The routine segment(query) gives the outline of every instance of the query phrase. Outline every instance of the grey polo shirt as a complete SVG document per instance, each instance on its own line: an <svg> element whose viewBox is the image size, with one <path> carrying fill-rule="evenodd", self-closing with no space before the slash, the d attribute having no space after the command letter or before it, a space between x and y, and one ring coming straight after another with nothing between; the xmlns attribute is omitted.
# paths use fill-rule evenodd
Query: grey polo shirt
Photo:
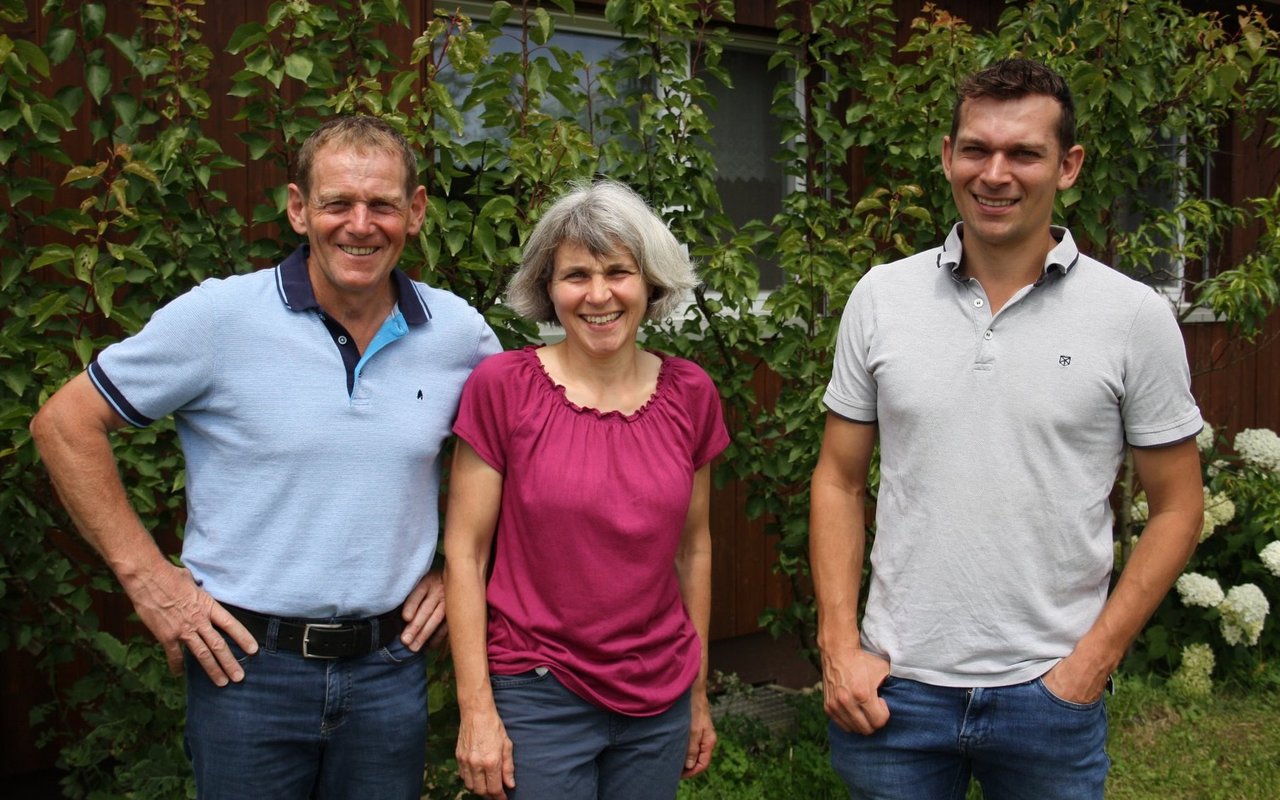
<svg viewBox="0 0 1280 800"><path fill-rule="evenodd" d="M946 686L999 686L1039 677L1070 652L1097 617L1105 601L1112 564L1112 516L1108 499L1127 443L1141 447L1169 445L1196 435L1202 424L1190 387L1184 343L1169 304L1153 290L1080 253L1065 228L1052 229L1059 243L1048 255L1041 279L1020 291L993 317L980 283L955 274L962 256L962 227L957 224L942 247L874 268L855 286L841 320L833 376L823 399L829 410L850 420L878 424L881 472L867 609L862 628L863 646L890 659L895 676Z"/></svg>
<svg viewBox="0 0 1280 800"><path fill-rule="evenodd" d="M88 369L92 382L127 422L140 426L173 413L185 456L188 511L182 561L215 599L264 613L307 618L378 615L397 606L431 564L437 543L439 475L442 445L450 434L462 386L475 364L501 348L484 318L456 295L412 281L397 269L398 304L362 356L316 304L306 269L305 246L275 268L223 279L209 279L159 310L137 335L106 348Z"/></svg>

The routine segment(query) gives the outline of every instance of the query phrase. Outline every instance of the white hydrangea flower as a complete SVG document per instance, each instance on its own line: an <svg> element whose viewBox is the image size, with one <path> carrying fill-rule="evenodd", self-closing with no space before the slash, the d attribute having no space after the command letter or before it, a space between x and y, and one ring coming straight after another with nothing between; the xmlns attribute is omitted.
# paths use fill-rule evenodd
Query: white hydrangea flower
<svg viewBox="0 0 1280 800"><path fill-rule="evenodd" d="M1176 581L1175 586L1182 604L1189 607L1198 607L1213 608L1223 602L1225 596L1221 587L1216 579L1197 573L1189 572L1180 576Z"/></svg>
<svg viewBox="0 0 1280 800"><path fill-rule="evenodd" d="M1269 608L1269 603L1260 588L1253 584L1242 584L1231 589L1218 607L1221 617L1220 622L1222 635L1229 644L1257 645Z"/></svg>
<svg viewBox="0 0 1280 800"><path fill-rule="evenodd" d="M1246 462L1273 471L1280 471L1280 438L1271 429L1246 429L1239 432L1236 436L1233 444L1236 451Z"/></svg>
<svg viewBox="0 0 1280 800"><path fill-rule="evenodd" d="M1225 493L1211 494L1209 487L1204 487L1204 516L1199 541L1204 542L1218 526L1228 523L1234 518L1236 511L1235 505Z"/></svg>
<svg viewBox="0 0 1280 800"><path fill-rule="evenodd" d="M1211 677L1215 664L1215 657L1209 644L1198 643L1183 647L1181 663L1171 679L1173 686L1179 691L1189 696L1205 697L1211 693L1213 684Z"/></svg>
<svg viewBox="0 0 1280 800"><path fill-rule="evenodd" d="M1214 429L1209 423L1205 422L1200 432L1196 437L1196 443L1198 450L1202 453L1208 453L1213 449L1216 433Z"/></svg>
<svg viewBox="0 0 1280 800"><path fill-rule="evenodd" d="M1137 523L1145 523L1149 518L1149 508L1145 492L1140 492L1133 500L1130 507L1131 513L1130 512L1131 521Z"/></svg>
<svg viewBox="0 0 1280 800"><path fill-rule="evenodd" d="M1210 463L1206 468L1206 476L1211 479L1216 477L1224 471L1228 466L1228 462L1222 459L1218 459Z"/></svg>
<svg viewBox="0 0 1280 800"><path fill-rule="evenodd" d="M1260 558L1265 567L1276 577L1280 577L1280 540L1272 542L1262 549L1260 553Z"/></svg>

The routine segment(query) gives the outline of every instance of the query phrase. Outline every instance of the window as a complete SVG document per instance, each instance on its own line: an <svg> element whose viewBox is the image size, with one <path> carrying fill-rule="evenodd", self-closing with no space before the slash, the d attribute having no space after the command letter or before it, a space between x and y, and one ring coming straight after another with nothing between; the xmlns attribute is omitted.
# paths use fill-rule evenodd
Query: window
<svg viewBox="0 0 1280 800"><path fill-rule="evenodd" d="M778 120L769 113L776 83L784 78L777 69L770 71L768 61L777 45L772 40L739 38L723 55L722 63L733 79L731 88L710 79L707 86L717 102L708 112L713 125L711 149L718 173L716 182L726 215L737 226L756 219L767 223L782 210L783 197L796 187L775 158L780 148L781 129ZM611 26L583 15L571 19L555 13L557 25L549 44L566 51L582 53L587 63L607 63L619 57L619 40ZM761 290L779 287L783 276L776 264L758 258ZM465 113L464 139L482 139L486 133L478 112ZM511 26L513 36L495 39L491 52L514 52L518 46L517 27ZM484 4L461 3L462 11L476 19L484 19L489 11ZM455 98L461 98L464 88L456 76L442 74L439 78L449 86ZM564 113L554 100L541 110L555 117ZM623 98L629 93L624 90L618 93Z"/></svg>

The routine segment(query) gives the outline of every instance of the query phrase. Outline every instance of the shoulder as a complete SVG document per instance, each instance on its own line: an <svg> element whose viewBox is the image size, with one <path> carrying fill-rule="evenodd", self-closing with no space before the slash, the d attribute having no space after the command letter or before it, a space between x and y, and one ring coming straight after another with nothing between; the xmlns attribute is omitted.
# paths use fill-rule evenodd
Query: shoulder
<svg viewBox="0 0 1280 800"><path fill-rule="evenodd" d="M1088 296L1090 304L1095 304L1096 311L1108 310L1127 315L1138 314L1173 317L1173 310L1169 301L1154 288L1088 256L1082 254L1071 271L1072 280L1067 282L1069 286L1074 286L1077 292Z"/></svg>
<svg viewBox="0 0 1280 800"><path fill-rule="evenodd" d="M536 359L532 348L526 347L515 350L498 352L483 358L473 370L468 380L468 384L489 387L504 385L510 385L529 380L532 374L531 361Z"/></svg>
<svg viewBox="0 0 1280 800"><path fill-rule="evenodd" d="M859 280L854 289L855 294L882 290L891 291L898 288L909 289L917 288L927 282L949 274L950 267L939 262L944 250L939 246L893 261L880 264L873 267Z"/></svg>
<svg viewBox="0 0 1280 800"><path fill-rule="evenodd" d="M718 396L718 391L712 379L704 369L693 361L677 356L662 355L664 376L667 383L676 391L685 393L709 394Z"/></svg>

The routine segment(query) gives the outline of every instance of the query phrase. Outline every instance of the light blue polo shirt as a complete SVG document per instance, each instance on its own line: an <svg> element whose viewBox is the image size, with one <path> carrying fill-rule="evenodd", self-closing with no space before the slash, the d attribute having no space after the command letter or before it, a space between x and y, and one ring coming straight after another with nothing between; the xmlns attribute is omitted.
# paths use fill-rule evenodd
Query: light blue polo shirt
<svg viewBox="0 0 1280 800"><path fill-rule="evenodd" d="M412 280L396 269L398 304L363 355L317 305L306 270L306 245L273 269L204 282L160 309L137 335L106 348L87 370L98 390L127 422L139 427L173 413L186 461L188 514L181 559L207 591L218 600L268 614L312 618L376 615L398 606L432 562L437 544L441 448L451 431L462 386L474 366L501 347L482 316L457 296Z"/></svg>
<svg viewBox="0 0 1280 800"><path fill-rule="evenodd" d="M1192 395L1184 342L1169 303L1150 288L1080 253L1066 228L1052 229L1059 243L1047 256L1041 279L1019 291L993 316L980 283L956 273L962 258L962 226L956 225L943 246L871 270L856 284L840 323L834 373L823 400L831 411L850 420L877 423L881 456L870 586L862 632L864 647L890 659L893 675L941 686L1002 686L1034 679L1071 651L1104 607L1112 565L1112 516L1109 499L1127 443L1145 448L1167 445L1195 436L1203 423Z"/></svg>

